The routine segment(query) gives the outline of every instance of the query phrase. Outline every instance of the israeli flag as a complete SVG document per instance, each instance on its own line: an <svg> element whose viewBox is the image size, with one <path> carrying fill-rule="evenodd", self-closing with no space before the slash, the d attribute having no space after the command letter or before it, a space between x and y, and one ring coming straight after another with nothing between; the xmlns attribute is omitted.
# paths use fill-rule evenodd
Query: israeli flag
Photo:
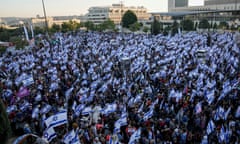
<svg viewBox="0 0 240 144"><path fill-rule="evenodd" d="M222 126L220 130L219 141L219 143L225 142L226 138L227 140L225 129L223 125Z"/></svg>
<svg viewBox="0 0 240 144"><path fill-rule="evenodd" d="M219 106L216 111L214 118L214 120L219 120L224 118L225 117L225 113L224 109L220 106Z"/></svg>
<svg viewBox="0 0 240 144"><path fill-rule="evenodd" d="M207 92L206 95L207 101L209 105L214 101L215 95L214 97L215 93L215 90L214 89L212 90Z"/></svg>
<svg viewBox="0 0 240 144"><path fill-rule="evenodd" d="M208 135L212 133L214 131L215 127L215 125L213 121L211 120L210 120L207 126L207 133Z"/></svg>
<svg viewBox="0 0 240 144"><path fill-rule="evenodd" d="M128 144L136 144L138 139L142 138L141 137L141 128L140 128L134 132L131 136Z"/></svg>
<svg viewBox="0 0 240 144"><path fill-rule="evenodd" d="M38 118L39 112L39 108L37 107L33 109L32 114L32 118Z"/></svg>
<svg viewBox="0 0 240 144"><path fill-rule="evenodd" d="M74 111L76 116L79 116L82 111L85 107L85 104L79 104L75 109Z"/></svg>
<svg viewBox="0 0 240 144"><path fill-rule="evenodd" d="M145 121L152 117L153 115L153 109L151 109L146 113L145 113L143 118L144 120Z"/></svg>
<svg viewBox="0 0 240 144"><path fill-rule="evenodd" d="M120 127L123 126L127 125L127 115L125 114L123 114L120 119L117 120L114 125L115 126L114 131L116 133L120 132Z"/></svg>
<svg viewBox="0 0 240 144"><path fill-rule="evenodd" d="M224 120L227 120L229 114L231 110L231 107L227 108L229 109L224 113Z"/></svg>
<svg viewBox="0 0 240 144"><path fill-rule="evenodd" d="M75 100L74 101L72 106L72 110L75 111L77 104Z"/></svg>
<svg viewBox="0 0 240 144"><path fill-rule="evenodd" d="M235 116L237 118L239 118L240 116L240 105L239 105L236 111Z"/></svg>
<svg viewBox="0 0 240 144"><path fill-rule="evenodd" d="M28 75L30 76L26 76L28 77L22 81L24 86L27 87L25 86L29 86L33 84L34 82L33 76L32 75Z"/></svg>
<svg viewBox="0 0 240 144"><path fill-rule="evenodd" d="M199 102L198 103L195 107L195 113L198 114L202 112L202 104L203 103Z"/></svg>
<svg viewBox="0 0 240 144"><path fill-rule="evenodd" d="M72 87L66 91L65 94L67 100L68 100L73 90L73 87Z"/></svg>
<svg viewBox="0 0 240 144"><path fill-rule="evenodd" d="M24 111L29 107L30 103L26 101L24 101L24 103L20 106L20 110L23 111Z"/></svg>
<svg viewBox="0 0 240 144"><path fill-rule="evenodd" d="M67 123L67 111L62 111L64 112L60 112L47 118L45 121L46 126L49 127L56 127Z"/></svg>
<svg viewBox="0 0 240 144"><path fill-rule="evenodd" d="M78 134L74 132L76 131L72 130L67 134L65 135L63 140L65 144L80 144L79 137L78 139Z"/></svg>
<svg viewBox="0 0 240 144"><path fill-rule="evenodd" d="M52 108L51 105L47 104L41 109L40 113L43 114L45 114L49 112L51 109Z"/></svg>
<svg viewBox="0 0 240 144"><path fill-rule="evenodd" d="M81 114L83 115L87 115L93 112L91 107L89 106L90 107L85 107L83 110Z"/></svg>
<svg viewBox="0 0 240 144"><path fill-rule="evenodd" d="M8 106L6 111L8 114L12 112L12 111L16 111L17 110L17 106L15 105L10 105L12 106Z"/></svg>
<svg viewBox="0 0 240 144"><path fill-rule="evenodd" d="M77 133L76 133L74 138L71 140L70 144L81 144Z"/></svg>
<svg viewBox="0 0 240 144"><path fill-rule="evenodd" d="M144 104L143 102L138 110L138 114L139 113L143 111Z"/></svg>
<svg viewBox="0 0 240 144"><path fill-rule="evenodd" d="M104 109L102 113L106 115L107 115L116 111L117 107L117 104L113 103L114 104L107 104L105 109Z"/></svg>
<svg viewBox="0 0 240 144"><path fill-rule="evenodd" d="M54 138L58 137L57 136L53 128L54 127L50 127L46 129L43 133L43 139L44 139L49 142L51 142Z"/></svg>
<svg viewBox="0 0 240 144"><path fill-rule="evenodd" d="M37 101L38 102L42 100L42 97L40 93L39 92L35 98L34 97L35 101Z"/></svg>

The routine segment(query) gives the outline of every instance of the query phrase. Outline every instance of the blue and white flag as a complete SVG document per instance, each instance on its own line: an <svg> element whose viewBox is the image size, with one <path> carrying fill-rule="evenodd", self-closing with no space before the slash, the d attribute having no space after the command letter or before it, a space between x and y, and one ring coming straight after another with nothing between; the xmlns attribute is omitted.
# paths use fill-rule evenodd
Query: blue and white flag
<svg viewBox="0 0 240 144"><path fill-rule="evenodd" d="M45 121L46 126L49 127L56 127L67 123L67 111L62 111L64 112L60 112L47 118Z"/></svg>
<svg viewBox="0 0 240 144"><path fill-rule="evenodd" d="M227 108L229 109L224 113L224 120L227 120L229 114L231 110L231 107Z"/></svg>
<svg viewBox="0 0 240 144"><path fill-rule="evenodd" d="M225 115L225 113L224 109L220 106L219 106L216 111L214 118L214 120L217 120L215 121L222 119L224 119Z"/></svg>
<svg viewBox="0 0 240 144"><path fill-rule="evenodd" d="M75 132L75 137L71 140L70 144L81 144L79 138L78 134L76 133Z"/></svg>
<svg viewBox="0 0 240 144"><path fill-rule="evenodd" d="M208 123L207 128L207 133L208 135L212 133L215 129L215 125L213 121L211 119Z"/></svg>
<svg viewBox="0 0 240 144"><path fill-rule="evenodd" d="M57 138L57 136L53 128L54 127L50 127L46 129L43 133L43 139L48 140L46 141L51 142L56 136Z"/></svg>
<svg viewBox="0 0 240 144"><path fill-rule="evenodd" d="M85 107L85 104L79 104L75 109L74 111L76 116L79 116L82 111Z"/></svg>
<svg viewBox="0 0 240 144"><path fill-rule="evenodd" d="M118 136L116 135L112 135L111 137L110 135L109 144L119 144Z"/></svg>
<svg viewBox="0 0 240 144"><path fill-rule="evenodd" d="M108 104L106 105L104 110L101 112L106 115L107 115L116 111L117 107L117 104L113 103L114 104Z"/></svg>
<svg viewBox="0 0 240 144"><path fill-rule="evenodd" d="M77 104L75 100L74 101L72 106L72 110L75 111Z"/></svg>
<svg viewBox="0 0 240 144"><path fill-rule="evenodd" d="M144 107L144 103L142 103L138 110L138 113L142 112Z"/></svg>
<svg viewBox="0 0 240 144"><path fill-rule="evenodd" d="M33 84L34 82L33 76L32 75L28 75L30 76L26 76L28 77L22 81L24 86L27 87L25 86L29 86Z"/></svg>
<svg viewBox="0 0 240 144"><path fill-rule="evenodd" d="M25 101L24 102L20 107L20 110L23 111L27 110L29 108L30 104L29 102Z"/></svg>
<svg viewBox="0 0 240 144"><path fill-rule="evenodd" d="M29 41L29 38L27 29L24 23L23 25L25 36L27 41Z"/></svg>
<svg viewBox="0 0 240 144"><path fill-rule="evenodd" d="M117 120L114 125L115 126L114 131L114 133L116 133L120 132L120 127L123 126L127 125L127 115L125 114L123 114L120 119Z"/></svg>
<svg viewBox="0 0 240 144"><path fill-rule="evenodd" d="M144 120L145 121L152 117L153 115L153 109L151 109L146 113L145 113L143 118Z"/></svg>
<svg viewBox="0 0 240 144"><path fill-rule="evenodd" d="M235 116L237 118L239 118L240 116L240 105L239 105L236 111Z"/></svg>
<svg viewBox="0 0 240 144"><path fill-rule="evenodd" d="M39 108L37 107L33 109L32 114L32 118L38 118L39 116L38 117L39 113Z"/></svg>
<svg viewBox="0 0 240 144"><path fill-rule="evenodd" d="M92 108L89 106L90 107L85 107L82 112L81 114L83 115L87 115L93 112Z"/></svg>
<svg viewBox="0 0 240 144"><path fill-rule="evenodd" d="M136 144L137 143L137 139L138 141L141 137L141 128L140 128L134 132L131 136L129 141L128 144Z"/></svg>
<svg viewBox="0 0 240 144"><path fill-rule="evenodd" d="M221 143L225 142L226 138L227 140L226 133L224 126L222 125L221 129L220 130L220 134L218 140L219 138L219 143Z"/></svg>
<svg viewBox="0 0 240 144"><path fill-rule="evenodd" d="M207 101L209 105L214 101L215 95L215 90L214 89L212 90L207 92L206 95Z"/></svg>
<svg viewBox="0 0 240 144"><path fill-rule="evenodd" d="M32 23L30 26L31 29L32 39L34 39L34 33Z"/></svg>
<svg viewBox="0 0 240 144"><path fill-rule="evenodd" d="M64 136L64 140L63 140L65 144L80 144L79 137L78 139L78 134L74 132L76 131L72 130L70 132Z"/></svg>
<svg viewBox="0 0 240 144"><path fill-rule="evenodd" d="M35 98L34 97L35 101L37 101L38 102L42 100L41 92L40 94L39 92Z"/></svg>
<svg viewBox="0 0 240 144"><path fill-rule="evenodd" d="M72 87L65 92L66 100L68 100L70 96L71 95L74 88Z"/></svg>
<svg viewBox="0 0 240 144"><path fill-rule="evenodd" d="M15 105L10 105L12 106L8 106L6 110L6 111L8 114L12 112L17 110L17 106Z"/></svg>
<svg viewBox="0 0 240 144"><path fill-rule="evenodd" d="M46 114L47 113L52 109L51 105L47 104L45 106L41 108L40 113L42 114Z"/></svg>
<svg viewBox="0 0 240 144"><path fill-rule="evenodd" d="M195 107L195 113L198 114L202 112L202 103L200 102L199 101Z"/></svg>

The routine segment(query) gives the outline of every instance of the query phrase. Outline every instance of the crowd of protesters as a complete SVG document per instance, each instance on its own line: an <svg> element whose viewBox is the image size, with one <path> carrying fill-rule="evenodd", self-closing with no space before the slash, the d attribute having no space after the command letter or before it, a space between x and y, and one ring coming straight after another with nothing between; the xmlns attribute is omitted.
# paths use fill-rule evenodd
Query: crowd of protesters
<svg viewBox="0 0 240 144"><path fill-rule="evenodd" d="M2 91L1 98L6 106L12 129L16 135L32 133L44 138L45 125L44 120L62 110L67 110L67 124L54 128L57 135L50 143L64 143L64 136L73 129L77 135L81 144L91 143L95 144L116 143L138 143L147 144L170 143L174 144L197 143L240 143L240 82L240 73L239 69L240 49L234 40L235 33L200 33L194 32L172 36L136 34L96 33L98 32L77 32L67 34L57 33L51 37L50 41L39 35L40 43L29 49L10 51L3 54L0 64L1 69L6 75L6 80L1 82ZM111 111L106 113L102 111L111 104L115 104ZM126 115L126 121L118 126L117 121ZM90 111L84 110L88 107Z"/></svg>

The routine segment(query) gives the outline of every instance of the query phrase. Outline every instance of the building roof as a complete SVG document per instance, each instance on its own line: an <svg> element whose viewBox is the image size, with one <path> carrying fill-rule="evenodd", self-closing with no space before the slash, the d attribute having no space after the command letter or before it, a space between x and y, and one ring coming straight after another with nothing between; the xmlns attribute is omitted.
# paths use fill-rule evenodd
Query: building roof
<svg viewBox="0 0 240 144"><path fill-rule="evenodd" d="M200 10L198 11L183 11L169 12L154 12L150 13L153 15L157 15L172 16L179 16L192 15L205 13L209 13L224 12L231 12L234 10L206 10L204 11Z"/></svg>

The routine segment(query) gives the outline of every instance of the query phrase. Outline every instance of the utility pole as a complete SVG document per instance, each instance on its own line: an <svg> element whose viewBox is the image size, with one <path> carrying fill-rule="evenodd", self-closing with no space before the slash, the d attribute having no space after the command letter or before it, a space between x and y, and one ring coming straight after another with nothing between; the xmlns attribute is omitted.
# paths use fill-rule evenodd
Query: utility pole
<svg viewBox="0 0 240 144"><path fill-rule="evenodd" d="M121 34L122 36L123 30L123 24L122 19L123 15L122 10L123 12L123 6L122 8L123 4L123 1L120 1L121 13L120 20Z"/></svg>
<svg viewBox="0 0 240 144"><path fill-rule="evenodd" d="M48 24L47 20L46 11L45 7L44 0L42 0L43 9L44 13L45 21L46 32L47 38L49 36L48 33Z"/></svg>

